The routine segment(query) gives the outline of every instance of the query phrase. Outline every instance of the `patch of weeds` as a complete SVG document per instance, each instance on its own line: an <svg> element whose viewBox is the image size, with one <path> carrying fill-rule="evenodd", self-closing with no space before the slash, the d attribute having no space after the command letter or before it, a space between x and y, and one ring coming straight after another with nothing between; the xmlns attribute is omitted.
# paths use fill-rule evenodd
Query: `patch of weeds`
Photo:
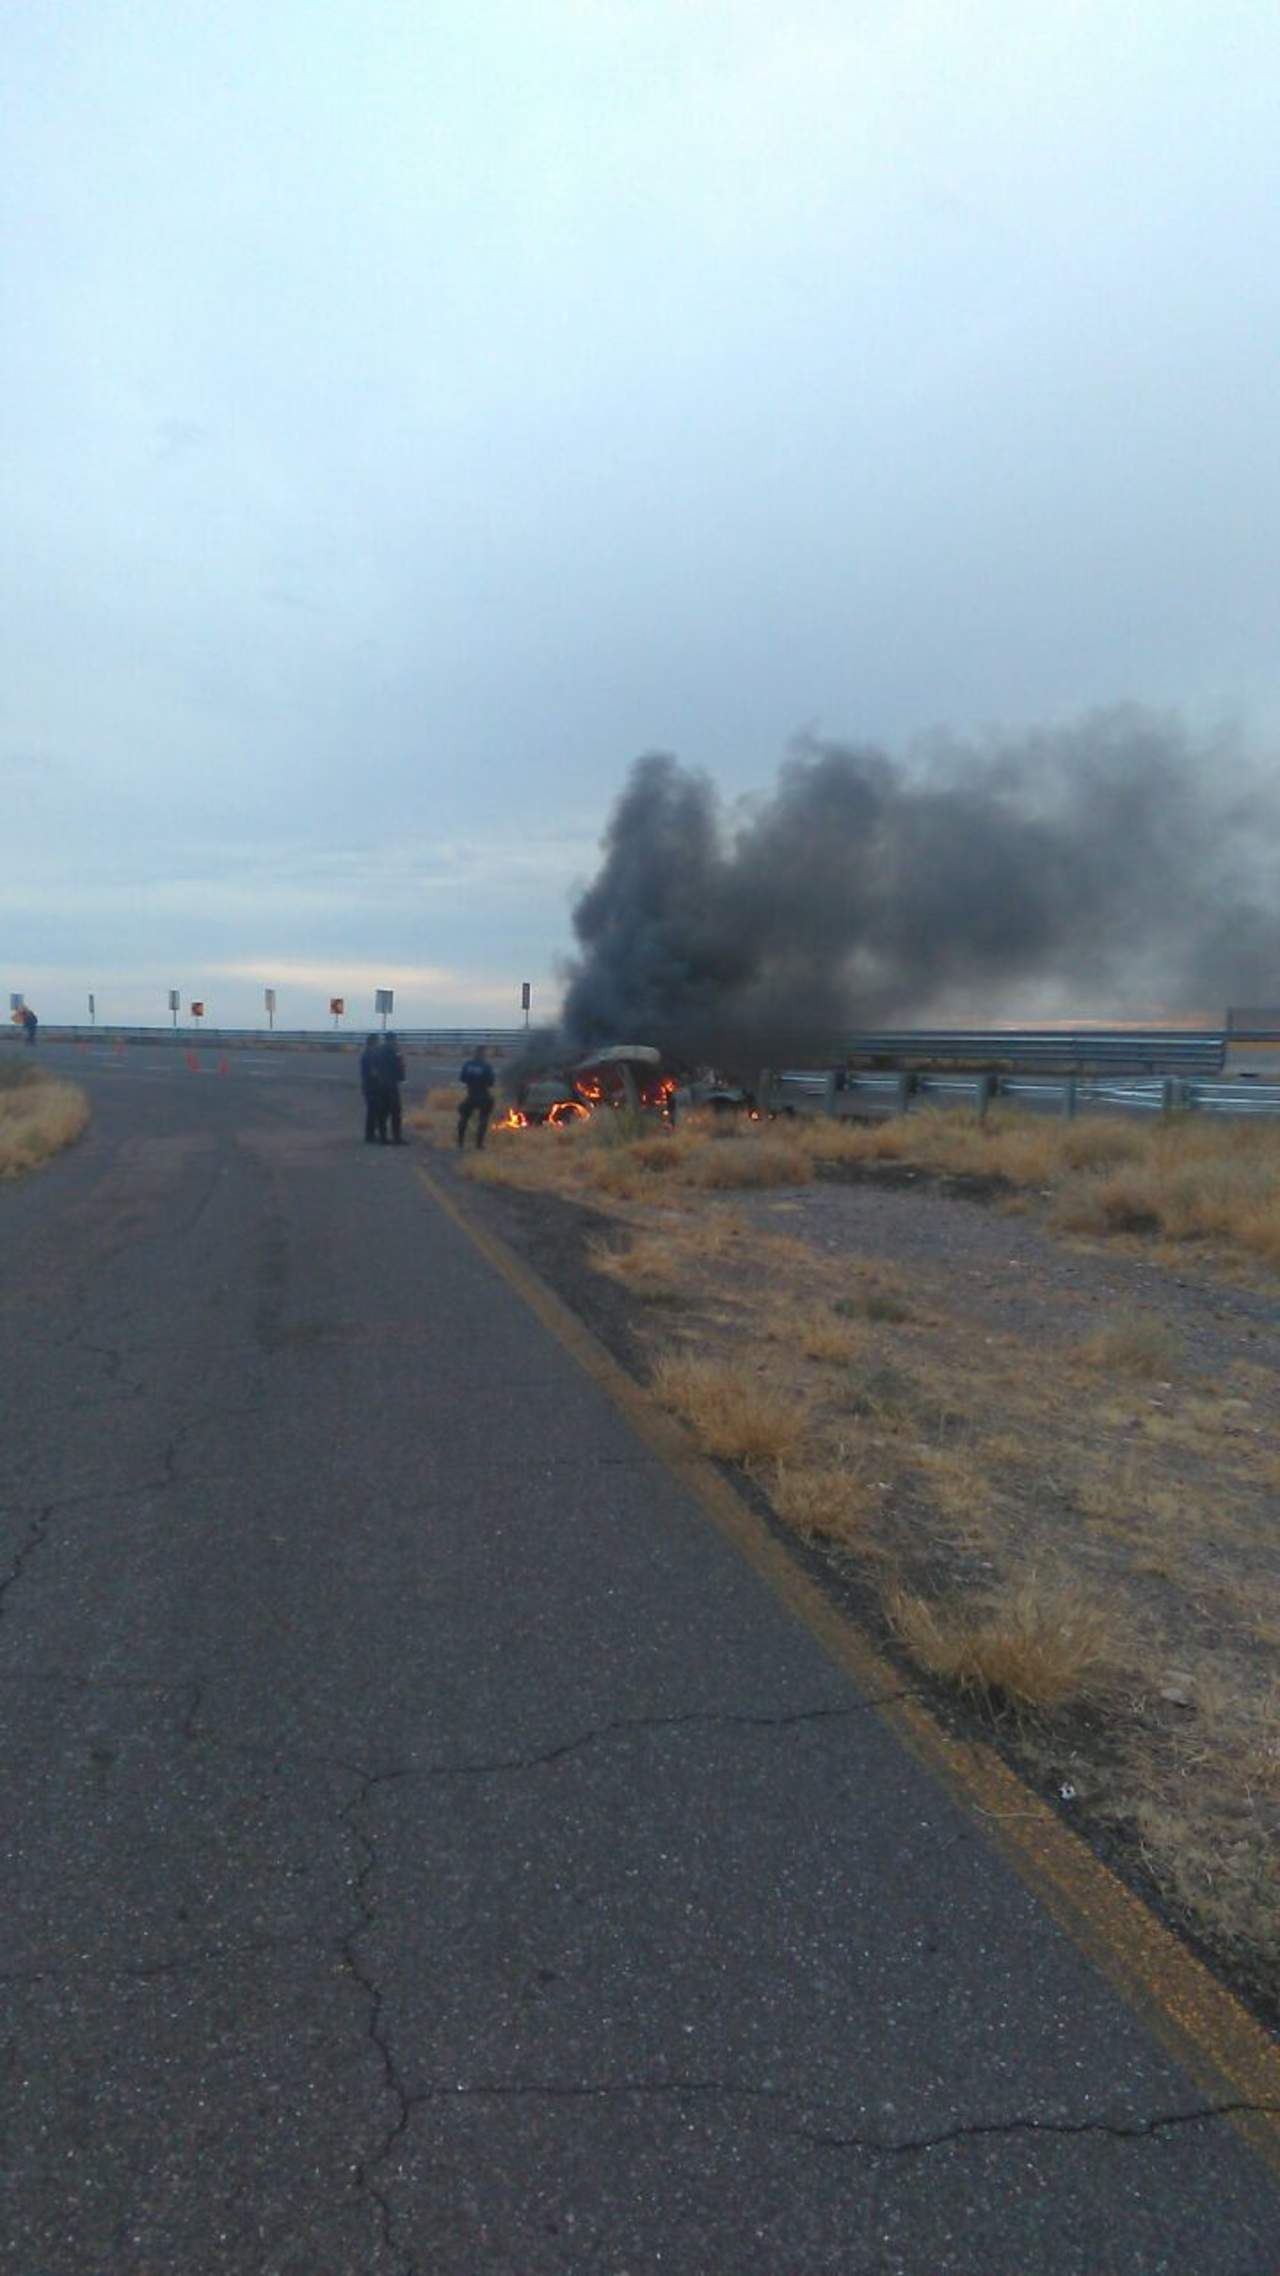
<svg viewBox="0 0 1280 2276"><path fill-rule="evenodd" d="M762 1380L759 1369L736 1362L675 1352L662 1355L655 1364L652 1381L658 1398L687 1422L703 1451L722 1459L740 1462L749 1467L778 1464L794 1456L809 1434L810 1420L807 1404Z"/></svg>
<svg viewBox="0 0 1280 2276"><path fill-rule="evenodd" d="M892 1593L885 1607L893 1630L911 1657L935 1676L988 1706L1022 1715L1045 1713L1102 1698L1113 1680L1120 1642L1111 1613L1067 1574L1031 1571L975 1602L969 1594L930 1599L902 1589Z"/></svg>
<svg viewBox="0 0 1280 2276"><path fill-rule="evenodd" d="M1104 1371L1167 1381L1175 1370L1180 1355L1177 1339L1164 1321L1154 1314L1128 1309L1103 1320L1081 1346L1081 1354L1089 1365Z"/></svg>

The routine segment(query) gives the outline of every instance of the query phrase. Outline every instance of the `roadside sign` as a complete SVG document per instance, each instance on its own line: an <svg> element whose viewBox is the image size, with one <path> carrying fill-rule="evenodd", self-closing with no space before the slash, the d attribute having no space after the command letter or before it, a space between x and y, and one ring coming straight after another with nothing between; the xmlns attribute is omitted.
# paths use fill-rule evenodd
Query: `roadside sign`
<svg viewBox="0 0 1280 2276"><path fill-rule="evenodd" d="M343 1016L345 1011L345 999L339 995L330 998L329 1008L332 1015L336 1018Z"/></svg>
<svg viewBox="0 0 1280 2276"><path fill-rule="evenodd" d="M377 989L375 996L375 1013L386 1015L393 1011L393 999L394 991L390 989Z"/></svg>
<svg viewBox="0 0 1280 2276"><path fill-rule="evenodd" d="M521 994L521 1009L528 1013L531 1002L531 985L527 980L522 983Z"/></svg>
<svg viewBox="0 0 1280 2276"><path fill-rule="evenodd" d="M192 1001L190 1008L192 1016L197 1019L202 1019L205 1012L205 1006L203 1001Z"/></svg>
<svg viewBox="0 0 1280 2276"><path fill-rule="evenodd" d="M88 993L88 1005L91 1022L96 1024L96 1006L94 992Z"/></svg>
<svg viewBox="0 0 1280 2276"><path fill-rule="evenodd" d="M264 990L265 998L265 1007L267 1011L270 1027L273 1028L276 1005L276 992L274 988L269 987Z"/></svg>
<svg viewBox="0 0 1280 2276"><path fill-rule="evenodd" d="M24 995L19 992L10 994L10 1003L11 1013L19 1013L24 1009L25 1001Z"/></svg>

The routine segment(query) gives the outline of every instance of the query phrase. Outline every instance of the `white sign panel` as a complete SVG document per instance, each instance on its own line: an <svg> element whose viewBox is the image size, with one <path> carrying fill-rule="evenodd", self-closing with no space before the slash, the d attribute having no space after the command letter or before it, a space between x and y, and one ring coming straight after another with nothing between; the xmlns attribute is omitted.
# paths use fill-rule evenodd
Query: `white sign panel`
<svg viewBox="0 0 1280 2276"><path fill-rule="evenodd" d="M375 997L375 1012L379 1014L389 1014L393 1009L393 999L394 991L390 989L377 989Z"/></svg>

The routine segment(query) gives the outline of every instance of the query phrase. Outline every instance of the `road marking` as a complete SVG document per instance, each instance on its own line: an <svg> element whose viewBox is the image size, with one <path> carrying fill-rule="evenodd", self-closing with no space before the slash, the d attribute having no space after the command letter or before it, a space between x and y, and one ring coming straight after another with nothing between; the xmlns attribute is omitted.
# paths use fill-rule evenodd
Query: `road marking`
<svg viewBox="0 0 1280 2276"><path fill-rule="evenodd" d="M883 1702L874 1711L973 1816L982 1835L1000 1853L1167 2050L1217 2102L1247 2107L1226 2110L1237 2130L1271 2167L1280 2172L1280 2046L1196 1957L985 1742L956 1739L918 1699L889 1697L901 1687L901 1673L801 1570L786 1548L673 1418L625 1371L581 1320L499 1236L476 1223L421 1163L417 1172L428 1195L624 1415L632 1428L863 1694Z"/></svg>

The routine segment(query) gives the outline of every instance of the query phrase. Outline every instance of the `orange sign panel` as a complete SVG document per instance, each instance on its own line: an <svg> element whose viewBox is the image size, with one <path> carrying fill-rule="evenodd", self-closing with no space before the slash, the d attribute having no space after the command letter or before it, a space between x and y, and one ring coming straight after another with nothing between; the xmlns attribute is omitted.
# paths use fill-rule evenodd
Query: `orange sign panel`
<svg viewBox="0 0 1280 2276"><path fill-rule="evenodd" d="M345 998L338 996L330 998L330 1012L334 1017L343 1016L345 1009Z"/></svg>

